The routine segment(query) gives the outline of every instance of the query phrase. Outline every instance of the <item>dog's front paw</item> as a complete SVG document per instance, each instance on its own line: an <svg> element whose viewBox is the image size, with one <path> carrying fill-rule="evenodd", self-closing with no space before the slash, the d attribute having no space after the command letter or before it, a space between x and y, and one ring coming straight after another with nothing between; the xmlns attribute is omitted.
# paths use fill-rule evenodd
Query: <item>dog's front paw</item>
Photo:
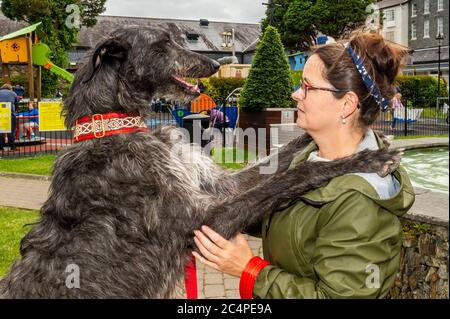
<svg viewBox="0 0 450 319"><path fill-rule="evenodd" d="M383 177L394 172L400 164L402 155L403 155L403 150L396 149L390 150L385 148L376 151L368 152L363 157L370 156L370 159L367 160L367 172L376 172L379 176Z"/></svg>

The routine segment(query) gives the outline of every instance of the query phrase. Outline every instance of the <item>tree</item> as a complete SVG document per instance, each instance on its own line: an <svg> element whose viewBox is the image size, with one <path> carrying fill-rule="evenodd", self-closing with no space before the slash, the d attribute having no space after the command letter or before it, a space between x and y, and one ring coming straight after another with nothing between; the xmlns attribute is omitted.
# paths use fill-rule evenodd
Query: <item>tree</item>
<svg viewBox="0 0 450 319"><path fill-rule="evenodd" d="M375 2L375 0L274 0L274 3L281 5L274 9L273 16L273 26L276 26L281 35L283 43L288 50L295 51L305 51L313 44L313 40L319 32L323 33L334 38L339 38L345 35L350 31L363 25L370 12L365 10L369 5ZM262 21L263 28L268 25L270 11L266 11L267 18Z"/></svg>
<svg viewBox="0 0 450 319"><path fill-rule="evenodd" d="M289 66L279 34L274 27L268 26L265 31L262 38L257 47L255 56L247 79L240 96L240 102L243 109L253 111L257 111L267 107L293 107L295 102L291 99L292 85L290 77Z"/></svg>
<svg viewBox="0 0 450 319"><path fill-rule="evenodd" d="M303 1L293 1L286 12L283 18L282 31L282 36L283 44L292 51L304 51L311 46L317 33L317 21L315 18L315 9L313 3L310 1Z"/></svg>
<svg viewBox="0 0 450 319"><path fill-rule="evenodd" d="M24 21L30 24L42 22L42 34L41 41L47 44L50 48L52 52L51 61L61 67L66 67L68 63L67 53L76 42L78 31L81 26L92 27L96 22L96 17L105 10L104 4L107 0L3 0L1 3L1 9L4 15L10 19L18 21ZM58 78L55 74L43 69L42 78L42 90L43 96L53 97L58 84Z"/></svg>
<svg viewBox="0 0 450 319"><path fill-rule="evenodd" d="M266 18L261 21L261 22L263 33L268 25L269 27L270 15L272 14L273 21L272 22L272 26L276 27L279 30L281 30L281 26L283 25L283 21L285 13L292 1L293 0L272 0L272 7L268 6L265 13L266 14Z"/></svg>
<svg viewBox="0 0 450 319"><path fill-rule="evenodd" d="M372 0L318 0L313 8L318 19L318 30L325 34L334 38L339 38L360 27L364 25L366 19L370 12L366 11L367 7L375 1Z"/></svg>

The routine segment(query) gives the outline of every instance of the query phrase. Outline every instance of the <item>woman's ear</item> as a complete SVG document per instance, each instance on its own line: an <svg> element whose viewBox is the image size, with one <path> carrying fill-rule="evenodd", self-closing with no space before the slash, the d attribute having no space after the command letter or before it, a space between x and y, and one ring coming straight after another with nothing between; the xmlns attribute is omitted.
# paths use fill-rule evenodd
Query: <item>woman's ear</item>
<svg viewBox="0 0 450 319"><path fill-rule="evenodd" d="M92 55L90 62L88 66L89 69L86 75L87 79L83 83L89 82L102 65L107 64L111 64L116 61L123 62L127 60L128 54L131 47L127 42L120 41L115 38L110 38L99 44Z"/></svg>
<svg viewBox="0 0 450 319"><path fill-rule="evenodd" d="M346 118L355 112L359 107L359 98L355 92L350 91L345 94L345 95L343 99L344 100L344 104L342 108L342 115L345 119Z"/></svg>

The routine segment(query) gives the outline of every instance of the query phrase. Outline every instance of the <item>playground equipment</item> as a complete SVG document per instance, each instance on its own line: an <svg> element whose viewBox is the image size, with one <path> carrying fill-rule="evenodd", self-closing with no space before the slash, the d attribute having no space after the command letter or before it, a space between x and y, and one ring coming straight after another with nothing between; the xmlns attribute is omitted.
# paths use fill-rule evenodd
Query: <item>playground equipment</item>
<svg viewBox="0 0 450 319"><path fill-rule="evenodd" d="M3 79L5 83L11 84L9 69L9 64L27 64L28 68L28 72L29 92L30 100L34 100L35 96L34 83L34 73L33 66L37 66L37 100L41 101L41 69L42 67L66 79L67 81L72 82L74 78L73 74L53 64L49 59L50 51L49 47L40 41L38 37L42 36L41 26L40 22L27 27L1 37L0 38L0 61L2 64Z"/></svg>
<svg viewBox="0 0 450 319"><path fill-rule="evenodd" d="M406 115L405 112L405 107L396 107L394 111L394 118L399 122L415 123L420 117L423 111L423 109L409 108L406 109Z"/></svg>
<svg viewBox="0 0 450 319"><path fill-rule="evenodd" d="M185 107L178 107L171 110L172 115L179 127L183 127L183 118L184 118L193 114L202 114L209 113L213 108L217 109L225 114L228 119L227 128L238 128L239 112L239 107L238 103L239 99L239 93L242 88L236 88L227 96L223 105L217 106L214 100L206 94L202 94L191 102L191 108L190 110ZM214 126L215 122L215 118L211 123L211 126Z"/></svg>

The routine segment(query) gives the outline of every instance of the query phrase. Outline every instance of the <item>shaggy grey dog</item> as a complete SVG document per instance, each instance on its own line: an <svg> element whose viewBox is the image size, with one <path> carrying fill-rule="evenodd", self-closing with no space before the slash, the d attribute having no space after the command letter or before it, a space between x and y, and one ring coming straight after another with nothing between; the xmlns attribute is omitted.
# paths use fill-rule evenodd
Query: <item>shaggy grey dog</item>
<svg viewBox="0 0 450 319"><path fill-rule="evenodd" d="M310 189L324 185L333 177L351 172L377 172L383 176L395 169L399 162L399 154L394 151L364 151L347 158L331 162L304 163L293 169L286 170L294 155L312 140L307 134L291 142L279 152L278 172L271 175L258 174L262 162L233 174L221 169L195 148L193 152L184 152L188 145L171 138L176 128L165 127L159 131L117 135L83 141L70 146L61 151L55 163L49 196L41 210L41 219L21 241L21 256L0 283L0 296L4 298L165 298L172 297L177 284L182 280L189 252L193 247L193 231L205 223L228 238L261 220L263 214L281 204L297 198ZM209 76L217 71L218 63L208 58L186 50L175 43L164 30L131 26L117 30L95 48L89 62L78 71L65 104L66 125L71 128L79 117L101 113L116 112L137 113L144 117L148 116L148 101L157 96L191 99L199 93L178 79L182 76L198 78ZM73 269L79 270L79 286L71 286L68 277Z"/></svg>

